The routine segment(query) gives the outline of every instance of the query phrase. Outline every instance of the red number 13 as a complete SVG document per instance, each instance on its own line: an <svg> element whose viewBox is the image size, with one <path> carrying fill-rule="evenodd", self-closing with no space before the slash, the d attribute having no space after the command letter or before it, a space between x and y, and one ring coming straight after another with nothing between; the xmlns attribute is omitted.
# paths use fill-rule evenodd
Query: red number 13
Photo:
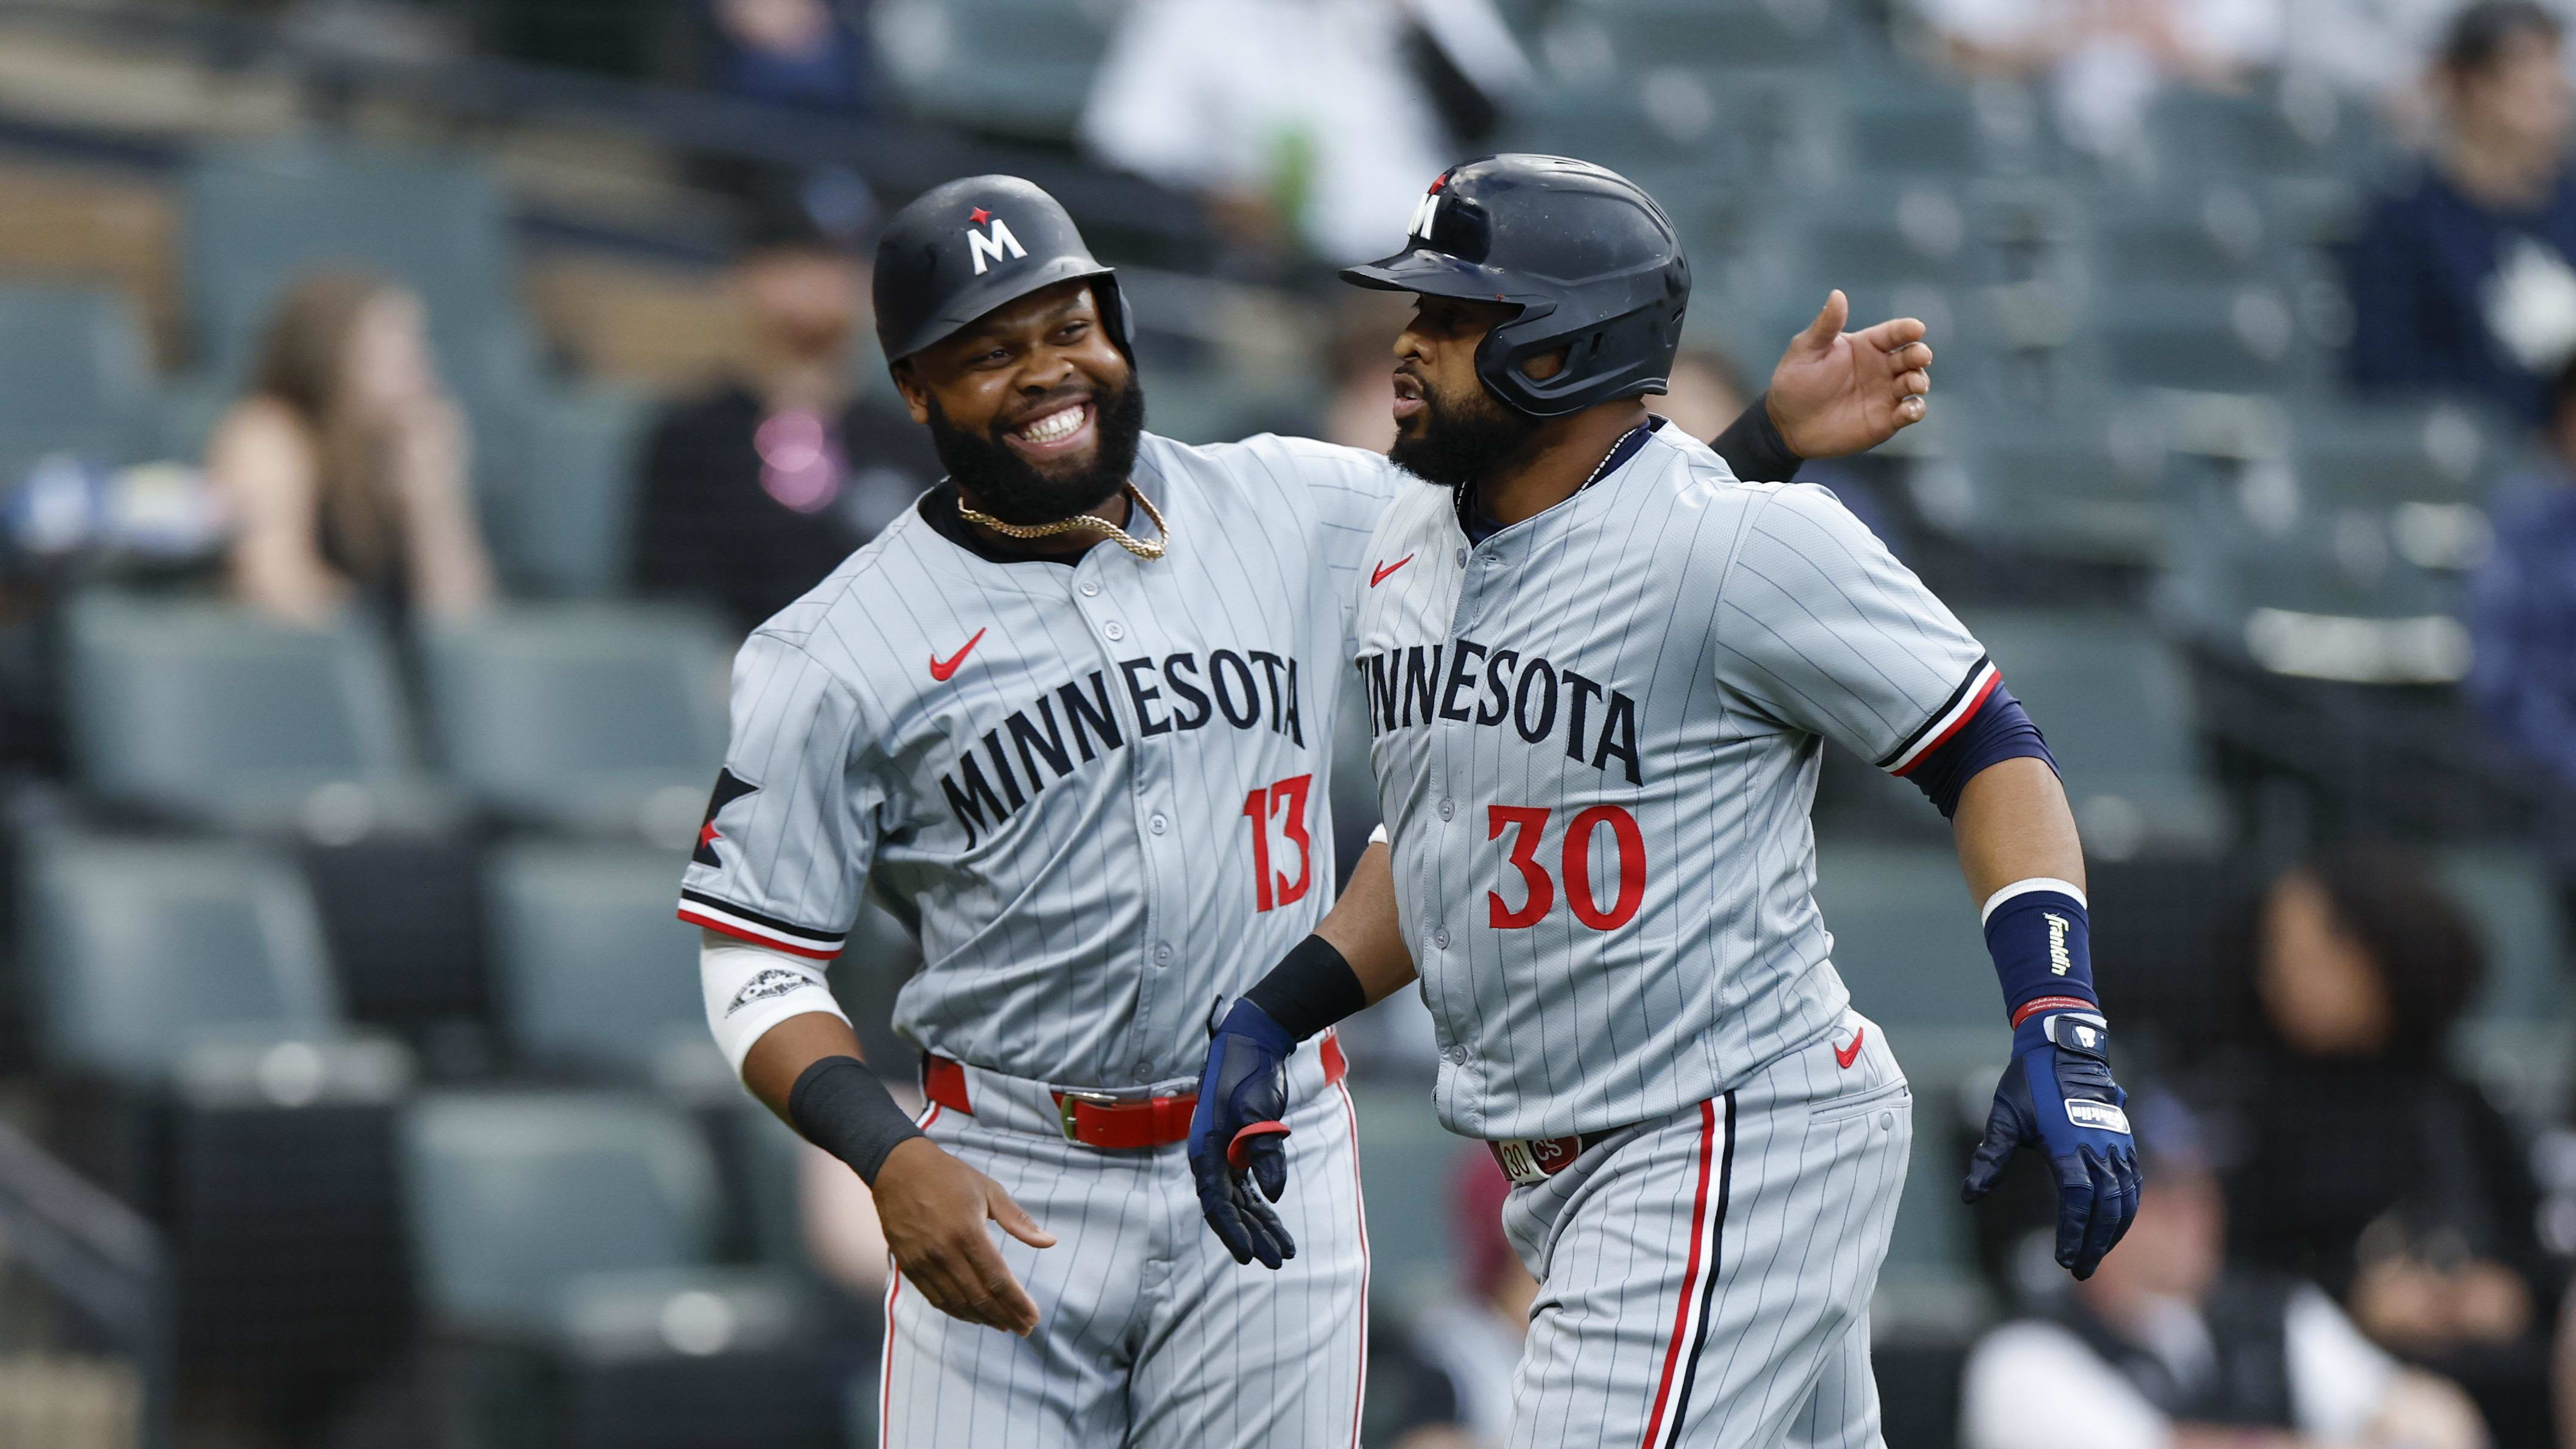
<svg viewBox="0 0 2576 1449"><path fill-rule="evenodd" d="M1311 886L1311 846L1307 823L1307 803L1312 775L1299 775L1253 790L1247 797L1243 812L1251 822L1257 913L1301 900ZM1296 850L1296 875L1292 881L1284 872L1274 875L1271 862L1270 821L1280 815L1279 834Z"/></svg>

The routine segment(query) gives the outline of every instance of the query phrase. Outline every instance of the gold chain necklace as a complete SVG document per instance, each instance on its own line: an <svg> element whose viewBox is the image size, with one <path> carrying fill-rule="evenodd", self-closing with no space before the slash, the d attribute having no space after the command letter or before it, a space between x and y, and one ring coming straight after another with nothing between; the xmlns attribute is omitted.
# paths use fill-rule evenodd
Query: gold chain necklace
<svg viewBox="0 0 2576 1449"><path fill-rule="evenodd" d="M1082 529L1098 530L1139 559L1154 560L1165 555L1170 535L1167 522L1147 497L1130 482L1122 486L1124 493L1138 505L1151 520L1159 536L1152 540L1140 540L1102 517L1086 514L1035 526L1009 524L967 506L961 497L958 503L959 514L965 520L1010 538L1026 540L1048 537Z"/></svg>

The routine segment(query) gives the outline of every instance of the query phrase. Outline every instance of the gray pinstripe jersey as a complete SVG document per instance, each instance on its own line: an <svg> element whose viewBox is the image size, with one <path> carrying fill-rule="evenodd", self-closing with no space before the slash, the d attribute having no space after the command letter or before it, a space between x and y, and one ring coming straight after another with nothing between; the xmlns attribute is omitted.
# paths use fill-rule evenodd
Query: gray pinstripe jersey
<svg viewBox="0 0 2576 1449"><path fill-rule="evenodd" d="M816 958L836 954L868 889L919 936L926 964L899 996L894 1024L924 1048L1007 1075L1071 1085L1136 1086L1195 1075L1213 998L1243 990L1320 920L1336 880L1327 790L1332 721L1369 529L1402 485L1383 456L1277 436L1198 448L1147 435L1133 475L1170 521L1170 553L1147 562L1104 542L1073 565L984 561L940 537L913 510L750 638L736 659L726 776L683 890L682 918Z"/></svg>
<svg viewBox="0 0 2576 1449"><path fill-rule="evenodd" d="M1766 1062L1827 1032L1849 1001L1811 894L1815 860L1810 815L1822 736L1894 769L1932 737L1989 668L1962 625L1832 495L1812 485L1740 484L1708 447L1664 427L1625 464L1563 504L1470 546L1445 490L1416 485L1382 519L1359 590L1355 681L1367 694L1373 764L1392 837L1399 915L1442 1048L1434 1103L1451 1130L1487 1139L1551 1136L1633 1123L1721 1094Z"/></svg>

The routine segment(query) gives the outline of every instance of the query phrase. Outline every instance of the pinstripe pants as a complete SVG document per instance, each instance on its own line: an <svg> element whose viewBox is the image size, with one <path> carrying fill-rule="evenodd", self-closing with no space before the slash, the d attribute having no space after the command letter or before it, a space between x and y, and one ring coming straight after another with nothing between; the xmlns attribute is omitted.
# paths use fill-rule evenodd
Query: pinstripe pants
<svg viewBox="0 0 2576 1449"><path fill-rule="evenodd" d="M1516 1381L1512 1449L1605 1445L1623 1449L1884 1449L1869 1354L1869 1303L1893 1224L1912 1139L1910 1089L1875 1024L1852 1012L1825 1038L1777 1059L1735 1090L1597 1143L1555 1178L1512 1190L1503 1223L1518 1254L1541 1283Z"/></svg>
<svg viewBox="0 0 2576 1449"><path fill-rule="evenodd" d="M1366 1255L1351 1099L1341 1086L1325 1086L1311 1048L1292 1065L1292 1166L1287 1197L1276 1207L1299 1251L1280 1271L1238 1265L1203 1222L1182 1146L1107 1152L1067 1142L1042 1114L973 1078L974 1116L934 1108L924 1130L944 1149L993 1177L1059 1241L1042 1251L995 1232L1003 1257L1037 1303L1040 1324L1027 1340L946 1317L896 1277L889 1287L881 1421L883 1449L1349 1449L1356 1444L1366 1332Z"/></svg>

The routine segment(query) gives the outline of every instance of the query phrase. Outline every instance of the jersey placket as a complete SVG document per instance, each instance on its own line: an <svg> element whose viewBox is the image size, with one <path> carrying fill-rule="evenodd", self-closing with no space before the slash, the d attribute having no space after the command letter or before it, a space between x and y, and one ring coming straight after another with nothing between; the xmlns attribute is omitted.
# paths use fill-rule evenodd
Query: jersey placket
<svg viewBox="0 0 2576 1449"><path fill-rule="evenodd" d="M1128 690L1122 662L1153 655L1166 644L1152 628L1154 609L1149 580L1126 555L1102 546L1089 551L1075 568L1071 601L1088 623L1113 689L1113 707L1122 709L1132 743L1120 763L1128 777L1131 821L1136 832L1146 913L1141 958L1134 963L1138 981L1135 1020L1127 1032L1135 1050L1131 1068L1140 1084L1154 1068L1150 1043L1168 1038L1177 1025L1160 1019L1169 997L1165 982L1178 948L1168 937L1165 880L1180 844L1171 806L1172 771L1168 735L1147 735L1140 710Z"/></svg>

